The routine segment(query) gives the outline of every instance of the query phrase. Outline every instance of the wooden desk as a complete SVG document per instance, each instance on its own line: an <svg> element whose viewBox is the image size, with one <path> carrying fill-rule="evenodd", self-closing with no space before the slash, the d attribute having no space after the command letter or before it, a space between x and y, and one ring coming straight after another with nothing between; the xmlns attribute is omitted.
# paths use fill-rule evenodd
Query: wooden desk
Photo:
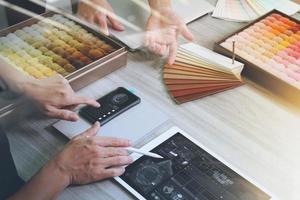
<svg viewBox="0 0 300 200"><path fill-rule="evenodd" d="M175 124L187 132L249 176L254 178L262 185L283 200L294 200L299 199L298 194L300 183L300 117L299 112L292 109L264 90L251 84L247 84L238 88L178 106L174 104L166 92L162 83L161 72L162 61L155 57L140 53L130 54L127 66L83 89L80 93L89 96L97 97L118 86L132 87L144 94L148 101L154 104L166 113ZM36 119L18 121L11 130L9 136L12 148L12 152L19 172L23 178L28 179L68 141L63 136L53 131L50 126L56 120ZM87 200L98 199L120 199L124 200L134 198L114 182L109 180L84 186L69 187L60 195L59 199ZM227 22L206 16L188 25L196 37L196 42L211 49L215 42L244 25L240 23Z"/></svg>

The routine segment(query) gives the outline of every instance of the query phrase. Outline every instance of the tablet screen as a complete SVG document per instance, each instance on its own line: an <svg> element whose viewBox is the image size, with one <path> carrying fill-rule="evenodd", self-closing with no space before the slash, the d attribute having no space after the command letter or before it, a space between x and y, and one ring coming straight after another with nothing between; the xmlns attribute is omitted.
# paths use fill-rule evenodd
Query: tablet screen
<svg viewBox="0 0 300 200"><path fill-rule="evenodd" d="M159 159L143 156L127 167L125 172L120 178L145 198L147 199L164 200L170 199L175 200L189 199L210 200L267 200L271 197L235 172L194 143L180 133L177 133L156 147L151 151L164 157L164 159Z"/></svg>

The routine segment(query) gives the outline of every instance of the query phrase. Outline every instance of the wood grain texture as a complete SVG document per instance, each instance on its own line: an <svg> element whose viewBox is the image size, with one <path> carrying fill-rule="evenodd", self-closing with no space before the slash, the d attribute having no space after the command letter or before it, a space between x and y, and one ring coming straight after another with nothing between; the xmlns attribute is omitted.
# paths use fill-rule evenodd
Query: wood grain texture
<svg viewBox="0 0 300 200"><path fill-rule="evenodd" d="M118 86L133 88L144 95L146 100L154 104L160 109L170 116L173 123L181 128L247 175L255 179L262 185L283 200L297 200L300 183L300 113L298 109L270 93L266 90L248 81L246 85L178 106L169 97L162 82L161 72L163 61L155 56L139 52L130 55L127 66L79 91L80 94L96 98ZM13 155L20 175L27 180L49 159L57 153L68 140L50 127L56 120L49 120L42 117L29 118L24 121L27 112L33 113L31 106L24 106L7 117L7 121L3 122L9 129L9 138ZM134 198L113 181L108 180L84 186L69 187L59 196L59 200L91 200L95 199L108 200L120 199L125 200ZM206 16L188 25L196 37L196 42L211 49L214 43L246 24L225 21ZM215 0L209 1L215 4Z"/></svg>

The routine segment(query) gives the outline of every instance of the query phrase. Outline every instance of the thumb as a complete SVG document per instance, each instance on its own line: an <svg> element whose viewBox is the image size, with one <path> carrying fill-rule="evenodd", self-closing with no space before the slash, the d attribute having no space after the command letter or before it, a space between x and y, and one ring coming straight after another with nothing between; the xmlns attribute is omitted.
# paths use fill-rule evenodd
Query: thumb
<svg viewBox="0 0 300 200"><path fill-rule="evenodd" d="M113 29L120 31L124 31L125 28L124 27L118 20L113 17L114 16L109 15L108 18L110 21Z"/></svg>
<svg viewBox="0 0 300 200"><path fill-rule="evenodd" d="M193 35L189 30L185 24L182 24L181 29L181 33L184 38L190 41L193 41L194 40L194 36Z"/></svg>
<svg viewBox="0 0 300 200"><path fill-rule="evenodd" d="M125 28L124 27L116 18L116 14L115 16L114 11L109 3L108 5L107 3L107 8L109 12L108 13L107 17L111 23L113 29L120 31L124 31Z"/></svg>
<svg viewBox="0 0 300 200"><path fill-rule="evenodd" d="M177 42L173 42L169 47L169 53L168 64L170 65L174 64L176 57L178 45Z"/></svg>
<svg viewBox="0 0 300 200"><path fill-rule="evenodd" d="M96 135L100 128L100 124L98 121L96 122L88 129L82 133L75 137L92 137Z"/></svg>
<svg viewBox="0 0 300 200"><path fill-rule="evenodd" d="M97 13L96 16L97 21L98 21L101 32L105 34L105 35L109 35L108 27L107 22L107 16L103 13Z"/></svg>

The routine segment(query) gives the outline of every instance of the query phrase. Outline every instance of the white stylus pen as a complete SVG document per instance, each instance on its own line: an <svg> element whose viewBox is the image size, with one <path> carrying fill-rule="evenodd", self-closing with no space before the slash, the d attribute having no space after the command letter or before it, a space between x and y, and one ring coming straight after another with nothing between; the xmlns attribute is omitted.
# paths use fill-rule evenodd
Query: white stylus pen
<svg viewBox="0 0 300 200"><path fill-rule="evenodd" d="M150 152L148 152L134 148L130 147L129 147L125 148L125 149L131 152L142 154L146 156L152 157L155 158L163 158L163 157L157 154Z"/></svg>

